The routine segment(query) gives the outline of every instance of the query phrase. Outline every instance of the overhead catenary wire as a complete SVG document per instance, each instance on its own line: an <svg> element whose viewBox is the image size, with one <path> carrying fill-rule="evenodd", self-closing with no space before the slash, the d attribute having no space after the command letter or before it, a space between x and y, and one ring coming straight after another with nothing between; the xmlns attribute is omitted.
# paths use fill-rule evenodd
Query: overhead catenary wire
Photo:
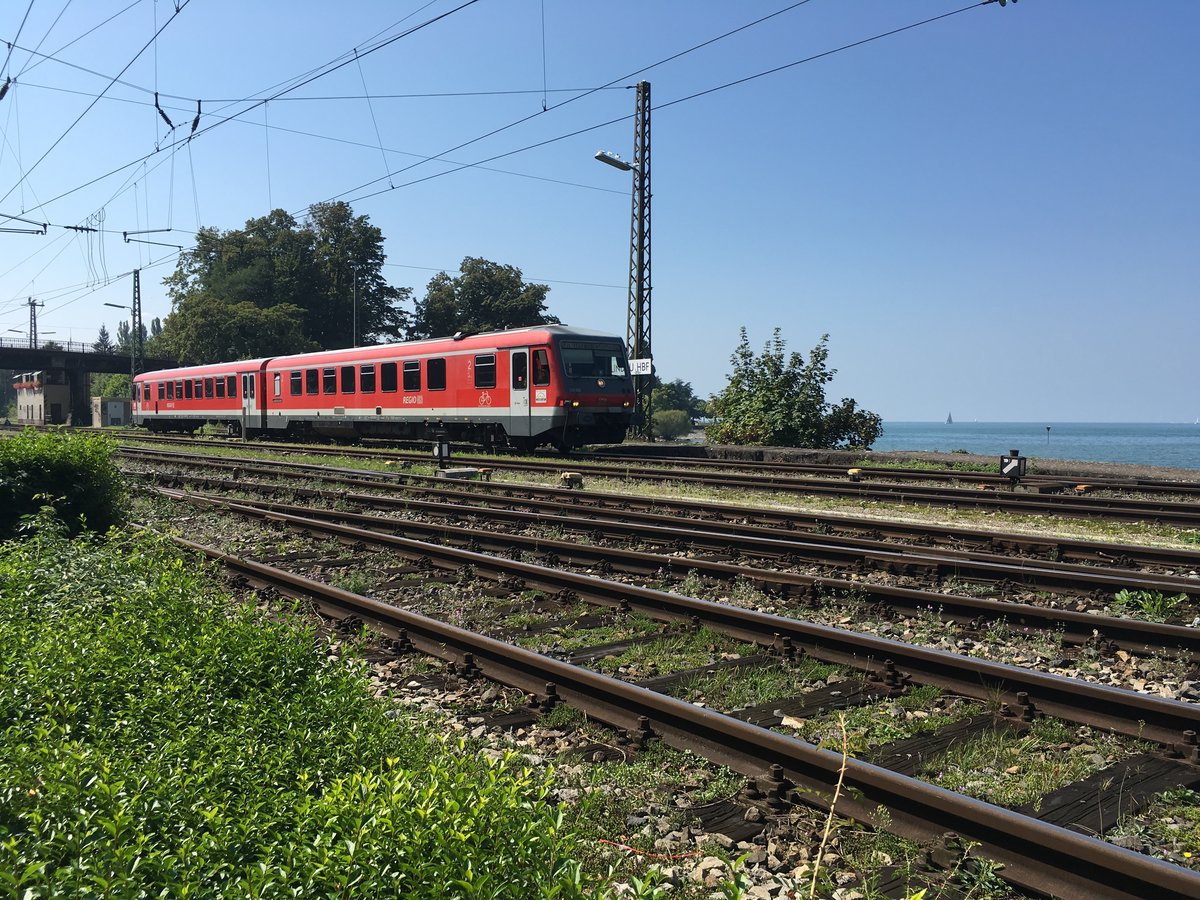
<svg viewBox="0 0 1200 900"><path fill-rule="evenodd" d="M710 94L772 74L843 51L856 47L927 24L937 21L980 6L987 5L994 0L982 0L982 2L963 7L950 12L931 17L902 27L894 29L817 54L728 82L659 104L655 109L665 108ZM436 173L398 185L396 187L404 187L425 181L469 167L478 167L485 163L550 144L631 119L632 115L626 115L551 138L497 154L476 162L457 164L455 168L447 171ZM769 15L761 18L696 46L672 55L651 65L635 71L633 75L639 74L677 58L700 47L708 45L721 38L738 32L746 28L808 2L808 0L801 1ZM354 202L378 195L394 188L390 188L359 196L354 198ZM452 151L443 151L443 154L423 158L427 161L437 160L447 162L444 158L444 153ZM240 114L224 117L209 128L237 118ZM468 145L503 129L498 129L460 146ZM608 89L615 81L599 88L592 89L587 93L593 93L597 90ZM376 183L379 179L351 190L358 190L371 184ZM580 97L573 97L559 106L581 98ZM149 156L137 161L144 165ZM412 167L407 167L397 171L404 171ZM135 162L121 168L127 168ZM208 127L200 132L207 132ZM337 196L345 196L346 192ZM622 76L627 78L631 76Z"/></svg>
<svg viewBox="0 0 1200 900"><path fill-rule="evenodd" d="M18 185L23 185L29 177L61 142L90 111L104 94L113 86L114 81L110 81L103 91L84 110L51 145L33 165L21 175L18 184L9 189L4 195L0 196L0 202L4 201L16 190ZM183 9L189 4L192 0L182 0L172 15L155 34L153 38L137 52L122 69L117 78L130 68L145 51L148 46L159 33L170 25Z"/></svg>

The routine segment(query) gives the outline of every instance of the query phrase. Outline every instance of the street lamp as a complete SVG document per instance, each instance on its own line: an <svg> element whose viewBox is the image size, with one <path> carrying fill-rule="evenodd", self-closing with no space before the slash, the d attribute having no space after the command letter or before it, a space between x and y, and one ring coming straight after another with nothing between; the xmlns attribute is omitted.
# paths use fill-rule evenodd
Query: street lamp
<svg viewBox="0 0 1200 900"><path fill-rule="evenodd" d="M136 367L136 356L137 338L134 334L131 327L130 338L130 370L131 384L130 386L131 398L133 397L134 386L133 381L137 374ZM133 308L128 305L106 302L102 305L131 311L131 322L133 319Z"/></svg>
<svg viewBox="0 0 1200 900"><path fill-rule="evenodd" d="M352 346L357 348L358 328L357 297L357 265L351 262L350 267L352 275Z"/></svg>
<svg viewBox="0 0 1200 900"><path fill-rule="evenodd" d="M23 329L11 328L7 331L24 335L29 335L30 333ZM39 335L43 335L56 334L56 331L39 331ZM32 335L30 335L30 349L36 349Z"/></svg>
<svg viewBox="0 0 1200 900"><path fill-rule="evenodd" d="M633 165L621 159L619 156L608 151L600 150L595 155L595 159L623 171L630 171L634 169Z"/></svg>

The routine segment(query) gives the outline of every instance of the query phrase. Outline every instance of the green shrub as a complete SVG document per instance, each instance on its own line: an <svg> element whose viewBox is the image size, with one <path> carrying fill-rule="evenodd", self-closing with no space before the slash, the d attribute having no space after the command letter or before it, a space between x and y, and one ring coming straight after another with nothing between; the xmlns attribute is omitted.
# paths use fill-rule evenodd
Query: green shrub
<svg viewBox="0 0 1200 900"><path fill-rule="evenodd" d="M33 540L0 545L0 896L325 897L580 897L588 886L569 857L574 837L547 798L547 777L522 769L514 760L483 760L418 722L394 720L368 692L366 678L329 653L300 622L233 605L216 591L200 568L151 538L112 533L110 546L88 538L70 542L50 529Z"/></svg>
<svg viewBox="0 0 1200 900"><path fill-rule="evenodd" d="M12 536L24 517L35 514L42 506L50 506L72 532L84 528L102 532L124 518L126 494L124 481L113 459L115 443L110 436L60 430L40 431L27 429L18 435L0 441L0 538Z"/></svg>
<svg viewBox="0 0 1200 900"><path fill-rule="evenodd" d="M691 420L686 411L674 409L654 411L653 418L654 432L656 436L666 439L674 439L690 433L692 426Z"/></svg>

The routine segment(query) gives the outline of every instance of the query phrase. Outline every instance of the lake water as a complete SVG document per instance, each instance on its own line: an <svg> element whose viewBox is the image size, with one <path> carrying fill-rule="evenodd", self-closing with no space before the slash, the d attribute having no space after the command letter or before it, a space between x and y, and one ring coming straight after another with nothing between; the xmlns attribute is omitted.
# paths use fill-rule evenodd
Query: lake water
<svg viewBox="0 0 1200 900"><path fill-rule="evenodd" d="M1001 456L1016 448L1026 457L1127 463L1200 469L1200 424L1080 423L1063 422L1009 423L957 422L952 424L919 422L885 422L883 435L872 445L873 450L955 451L962 450L977 454Z"/></svg>

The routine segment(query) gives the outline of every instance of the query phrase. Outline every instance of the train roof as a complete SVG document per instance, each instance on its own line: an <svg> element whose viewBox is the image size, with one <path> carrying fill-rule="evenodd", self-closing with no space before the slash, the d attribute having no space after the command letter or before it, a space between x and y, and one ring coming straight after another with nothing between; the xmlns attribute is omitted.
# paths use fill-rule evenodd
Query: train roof
<svg viewBox="0 0 1200 900"><path fill-rule="evenodd" d="M423 352L479 350L534 343L547 343L555 336L582 339L611 339L624 342L618 335L562 325L540 325L489 332L472 333L402 342L321 351L277 357L270 361L273 367L291 367L303 365L307 362L341 357L370 358L385 358L395 355L399 350Z"/></svg>
<svg viewBox="0 0 1200 900"><path fill-rule="evenodd" d="M600 338L624 341L618 335L565 325L538 325L488 332L474 333L376 345L315 351L303 353L153 371L140 374L137 379L153 378L194 377L210 375L229 374L250 369L259 370L265 363L277 367L295 367L318 361L330 362L343 358L385 358L396 353L398 349L425 351L444 349L448 351L485 349L529 343L545 343L556 337L574 338L583 340Z"/></svg>
<svg viewBox="0 0 1200 900"><path fill-rule="evenodd" d="M232 375L252 369L257 370L265 363L269 362L271 358L255 359L162 369L140 373L134 380L143 380L147 378L160 379L180 377L197 377L221 375Z"/></svg>

